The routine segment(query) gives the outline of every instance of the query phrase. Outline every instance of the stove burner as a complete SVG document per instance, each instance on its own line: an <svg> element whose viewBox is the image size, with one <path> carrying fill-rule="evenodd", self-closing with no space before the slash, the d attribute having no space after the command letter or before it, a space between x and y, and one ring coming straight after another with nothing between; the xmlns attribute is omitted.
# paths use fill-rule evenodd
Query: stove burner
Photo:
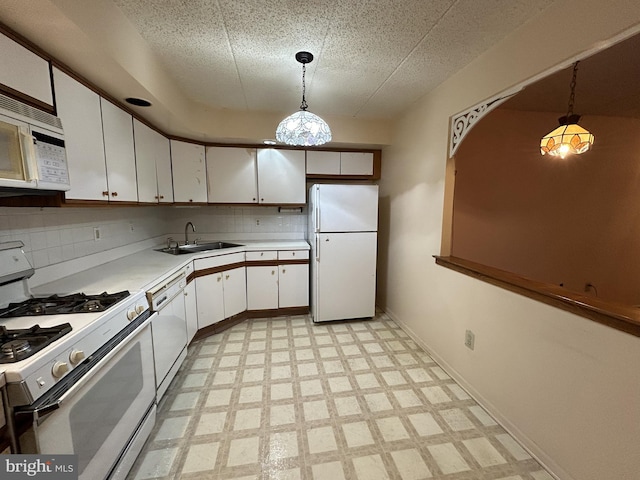
<svg viewBox="0 0 640 480"><path fill-rule="evenodd" d="M129 295L128 290L110 294L106 292L98 295L88 295L81 293L63 296L54 295L43 298L32 298L19 303L12 303L7 307L0 310L0 318L7 318L23 316L31 316L61 314L76 313L99 312L107 309L114 305Z"/></svg>
<svg viewBox="0 0 640 480"><path fill-rule="evenodd" d="M7 363L17 362L27 358L72 331L72 327L69 323L66 323L51 327L41 327L37 324L27 329L8 329L4 326L0 325L0 364Z"/></svg>
<svg viewBox="0 0 640 480"><path fill-rule="evenodd" d="M55 307L57 305L54 303L48 303L44 302L42 303L36 303L30 306L29 307L29 312L34 315L40 315L45 314L47 308Z"/></svg>
<svg viewBox="0 0 640 480"><path fill-rule="evenodd" d="M90 300L85 303L81 305L78 311L89 312L100 311L104 310L104 306L102 304L99 300Z"/></svg>
<svg viewBox="0 0 640 480"><path fill-rule="evenodd" d="M28 351L31 347L28 340L22 339L16 339L3 344L0 349L3 355L13 359L24 353Z"/></svg>

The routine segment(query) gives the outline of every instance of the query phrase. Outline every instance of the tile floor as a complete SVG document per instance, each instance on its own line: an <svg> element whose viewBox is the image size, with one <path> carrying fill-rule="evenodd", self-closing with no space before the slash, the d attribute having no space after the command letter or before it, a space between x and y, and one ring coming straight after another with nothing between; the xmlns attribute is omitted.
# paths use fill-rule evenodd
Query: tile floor
<svg viewBox="0 0 640 480"><path fill-rule="evenodd" d="M550 475L383 312L371 320L314 325L307 316L249 320L228 330L191 344L186 360L161 403L156 426L128 478L133 479L224 479L407 480L430 479L472 480L553 480Z"/></svg>

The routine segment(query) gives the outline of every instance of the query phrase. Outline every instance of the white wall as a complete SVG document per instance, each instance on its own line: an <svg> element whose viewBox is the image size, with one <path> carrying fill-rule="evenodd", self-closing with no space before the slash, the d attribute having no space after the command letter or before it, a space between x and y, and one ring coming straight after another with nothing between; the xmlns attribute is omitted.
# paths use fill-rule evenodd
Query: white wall
<svg viewBox="0 0 640 480"><path fill-rule="evenodd" d="M607 44L607 40L630 28L640 27L640 3L627 1L561 0L437 88L397 122L391 147L383 151L380 218L379 303L486 405L522 442L560 478L577 480L636 479L640 470L640 339L435 265L432 255L440 253L444 198L445 171L450 117L496 94L560 63L567 65L582 52ZM474 352L464 348L464 330L472 329L477 337Z"/></svg>

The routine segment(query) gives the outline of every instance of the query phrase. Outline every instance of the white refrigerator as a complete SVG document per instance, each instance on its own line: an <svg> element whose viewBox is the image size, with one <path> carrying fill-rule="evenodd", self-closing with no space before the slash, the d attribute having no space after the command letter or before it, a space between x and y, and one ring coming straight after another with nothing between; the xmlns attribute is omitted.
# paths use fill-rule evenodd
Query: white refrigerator
<svg viewBox="0 0 640 480"><path fill-rule="evenodd" d="M373 317L375 312L378 205L378 185L316 184L309 189L309 199L308 240L311 246L311 313L314 322Z"/></svg>

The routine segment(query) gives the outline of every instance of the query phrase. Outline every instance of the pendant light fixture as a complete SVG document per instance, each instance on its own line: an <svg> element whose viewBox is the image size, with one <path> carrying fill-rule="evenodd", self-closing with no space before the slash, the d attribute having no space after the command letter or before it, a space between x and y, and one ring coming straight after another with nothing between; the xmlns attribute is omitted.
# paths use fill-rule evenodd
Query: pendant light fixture
<svg viewBox="0 0 640 480"><path fill-rule="evenodd" d="M280 142L290 145L301 146L316 146L324 144L332 140L331 130L327 124L323 119L307 110L308 108L305 97L305 82L306 64L313 61L313 55L308 52L298 52L295 56L296 60L302 64L302 102L300 106L300 110L282 120L278 126L276 132L276 139Z"/></svg>
<svg viewBox="0 0 640 480"><path fill-rule="evenodd" d="M548 154L552 156L559 156L564 159L569 154L581 154L589 150L594 142L594 136L588 131L577 124L581 116L573 113L578 62L575 62L573 69L573 74L570 86L570 94L567 114L558 119L560 126L542 138L540 145L542 155Z"/></svg>

